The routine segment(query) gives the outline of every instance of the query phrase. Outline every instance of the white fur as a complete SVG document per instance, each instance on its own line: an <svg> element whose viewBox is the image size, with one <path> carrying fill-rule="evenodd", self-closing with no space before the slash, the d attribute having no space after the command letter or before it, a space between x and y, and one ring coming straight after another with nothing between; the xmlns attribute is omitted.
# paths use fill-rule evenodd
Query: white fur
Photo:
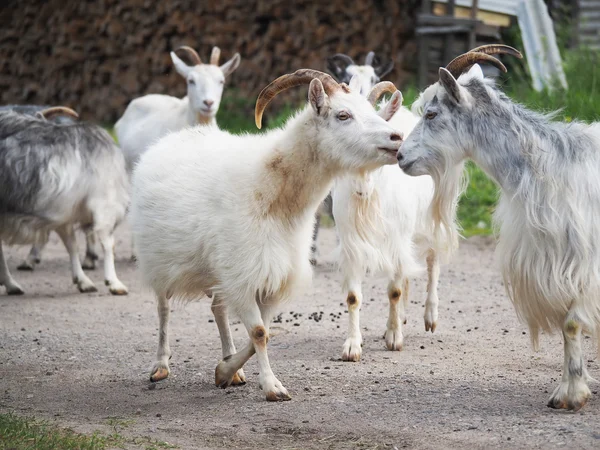
<svg viewBox="0 0 600 450"><path fill-rule="evenodd" d="M172 51L171 57L177 71L187 82L187 96L182 99L165 95L151 94L133 100L128 106L125 112L115 125L115 131L117 135L119 144L124 153L129 174L141 155L153 143L170 132L178 131L188 126L199 124L216 124L215 118L221 101L225 79L231 73L238 67L240 59L238 54L221 66L210 64L200 64L193 66L188 66Z"/></svg>
<svg viewBox="0 0 600 450"><path fill-rule="evenodd" d="M167 331L169 297L192 299L207 294L214 294L213 308L223 308L218 320L225 358L216 368L216 384L223 387L244 378L239 371L247 360L256 351L260 369L260 383L269 401L290 399L287 392L271 371L266 351L269 323L280 303L291 296L310 280L309 248L315 211L329 190L334 177L346 173L393 163L395 157L377 147L399 148L396 131L378 116L366 100L357 94L340 92L327 97L319 80L313 80L309 89L310 107L300 112L281 129L258 135L234 136L213 126L188 129L165 137L142 157L133 175L132 223L141 272L145 280L154 289L159 301L160 334L157 361L151 374L154 380L167 377L170 353ZM228 308L238 314L251 336L249 344L239 353L225 355L225 348L234 353L226 315ZM351 113L353 118L345 121L337 120L341 110Z"/></svg>
<svg viewBox="0 0 600 450"><path fill-rule="evenodd" d="M433 195L433 182L430 176L412 177L407 175L396 166L385 166L376 170L342 178L335 183L332 192L334 217L339 238L339 265L344 277L343 289L347 292L349 319L348 337L343 347L342 359L356 361L360 359L362 338L359 325L359 312L362 299L361 283L366 273L384 273L390 281L388 288L390 311L385 338L388 350L402 350L402 324L405 318L404 306L408 299L408 278L418 273L421 267L417 260L427 259L429 281L425 315L425 330L434 330L437 324L437 280L439 273L438 249L435 244L430 206ZM407 136L420 118L402 106L390 120L390 124Z"/></svg>

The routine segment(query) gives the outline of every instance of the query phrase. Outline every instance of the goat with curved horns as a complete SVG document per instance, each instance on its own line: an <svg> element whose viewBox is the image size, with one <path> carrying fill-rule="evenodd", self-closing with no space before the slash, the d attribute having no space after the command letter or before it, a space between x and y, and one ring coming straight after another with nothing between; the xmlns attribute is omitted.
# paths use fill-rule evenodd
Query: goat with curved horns
<svg viewBox="0 0 600 450"><path fill-rule="evenodd" d="M466 159L471 159L496 181L501 189L501 197L495 215L500 231L497 251L500 258L505 285L519 317L529 325L533 346L537 348L540 331L561 330L564 338L564 364L562 380L549 399L548 407L577 410L584 406L591 394L587 383L591 379L586 369L582 352L582 333L600 333L600 224L596 216L600 208L600 151L600 124L566 123L553 121L551 117L533 112L513 102L483 75L478 62L489 62L504 70L504 66L479 48L457 58L446 68L440 68L438 82L428 88L414 104L424 115L398 153L399 166L410 175L430 174L434 178L439 224L453 219L454 207L448 200L448 189L461 174L454 169ZM507 48L506 53L521 56L516 50Z"/></svg>
<svg viewBox="0 0 600 450"><path fill-rule="evenodd" d="M232 135L213 126L190 128L163 138L143 155L133 174L132 224L141 273L158 298L159 342L156 362L151 373L151 380L157 381L168 377L170 352L168 338L169 298L194 299L206 294L213 296L212 308L221 337L223 356L215 371L215 383L220 387L246 383L242 368L250 357L256 353L260 370L259 382L268 401L290 400L290 396L271 369L267 353L270 322L281 303L310 281L309 248L316 209L327 194L335 177L346 173L393 163L402 139L395 129L379 116L365 98L322 72L305 69L277 78L261 92L257 100L255 114L256 124L260 129L265 108L278 93L295 86L309 85L308 106L299 112L281 128L261 135ZM242 351L236 352L229 326L228 309L237 314L247 329L249 341ZM391 107L398 106L399 91Z"/></svg>
<svg viewBox="0 0 600 450"><path fill-rule="evenodd" d="M238 68L241 59L238 52L230 60L219 66L220 50L217 46L213 48L209 64L204 64L196 51L187 46L182 46L170 54L176 70L187 82L187 96L182 99L166 95L152 94L135 99L128 106L124 114L115 125L115 129L119 144L123 150L129 173L142 153L153 143L170 132L178 131L186 127L201 124L216 124L215 118L220 105L225 79ZM177 51L184 55L193 65L188 65L177 56Z"/></svg>

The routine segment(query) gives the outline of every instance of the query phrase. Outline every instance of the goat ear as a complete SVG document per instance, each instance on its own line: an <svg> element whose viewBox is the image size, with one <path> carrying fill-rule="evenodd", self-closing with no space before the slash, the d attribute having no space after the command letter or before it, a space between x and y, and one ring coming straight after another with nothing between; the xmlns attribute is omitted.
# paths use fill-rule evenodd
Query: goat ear
<svg viewBox="0 0 600 450"><path fill-rule="evenodd" d="M459 103L461 99L461 93L459 84L450 72L441 66L439 69L439 81L446 91L452 100L453 99L456 103Z"/></svg>
<svg viewBox="0 0 600 450"><path fill-rule="evenodd" d="M324 88L322 82L318 79L313 79L310 83L309 88L308 99L310 104L317 115L322 115L325 105L326 98Z"/></svg>
<svg viewBox="0 0 600 450"><path fill-rule="evenodd" d="M402 105L403 97L400 91L396 91L392 96L389 102L382 107L378 112L378 115L384 119L385 121L389 121L400 108Z"/></svg>
<svg viewBox="0 0 600 450"><path fill-rule="evenodd" d="M394 62L395 61L391 60L385 64L380 65L374 68L376 74L380 79L386 75L393 70L394 64Z"/></svg>
<svg viewBox="0 0 600 450"><path fill-rule="evenodd" d="M353 75L351 79L350 78L349 86L351 90L360 93L361 83L360 77L358 74L354 74L356 75Z"/></svg>
<svg viewBox="0 0 600 450"><path fill-rule="evenodd" d="M236 70L240 64L241 58L239 53L236 53L231 59L222 65L221 64L220 68L226 77L228 76Z"/></svg>
<svg viewBox="0 0 600 450"><path fill-rule="evenodd" d="M185 63L173 52L171 52L170 55L176 70L182 77L187 78L188 75L191 69L192 68Z"/></svg>
<svg viewBox="0 0 600 450"><path fill-rule="evenodd" d="M327 58L327 69L336 80L340 81L344 81L344 75L348 66L354 63L350 57L342 54L338 54Z"/></svg>
<svg viewBox="0 0 600 450"><path fill-rule="evenodd" d="M466 75L470 78L476 78L481 80L485 79L480 65L478 64L474 64L469 70Z"/></svg>

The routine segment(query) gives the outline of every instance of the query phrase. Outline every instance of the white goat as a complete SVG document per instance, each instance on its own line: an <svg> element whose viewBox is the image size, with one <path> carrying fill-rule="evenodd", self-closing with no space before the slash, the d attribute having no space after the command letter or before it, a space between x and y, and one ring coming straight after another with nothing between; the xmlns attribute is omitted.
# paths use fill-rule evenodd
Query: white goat
<svg viewBox="0 0 600 450"><path fill-rule="evenodd" d="M312 272L308 257L315 211L328 192L334 178L350 171L369 170L391 163L401 142L401 136L377 114L366 99L322 72L305 69L276 79L260 93L256 106L256 122L260 129L263 110L274 96L290 87L309 84L309 106L288 121L283 128L260 135L234 136L215 127L196 127L167 136L143 155L133 174L132 220L140 271L157 296L160 328L157 360L151 372L151 380L158 381L169 376L168 362L171 355L168 337L169 298L194 299L205 294L213 296L212 308L222 341L223 359L216 368L215 381L221 387L246 382L241 368L253 354L257 354L260 371L259 381L268 401L290 400L288 392L272 372L267 354L270 321L280 303L296 293L297 288L309 281ZM246 327L251 341L237 354L229 329L228 308L237 313ZM397 92L389 109L399 104Z"/></svg>
<svg viewBox="0 0 600 450"><path fill-rule="evenodd" d="M440 223L454 215L446 194L460 174L453 169L469 157L500 185L501 196L495 217L500 227L497 251L501 262L505 285L519 317L528 324L533 344L537 348L540 331L561 330L564 338L564 363L562 380L550 397L548 407L577 410L584 406L591 394L587 383L590 379L583 358L581 337L583 332L600 333L600 224L597 213L600 209L600 123L591 124L553 122L552 118L528 110L512 101L483 76L480 66L476 64L466 74L460 75L475 62L490 62L505 71L504 66L496 59L482 52L488 50L484 46L461 56L439 71L439 82L428 88L415 104L424 114L398 154L400 166L410 175L432 174L439 194ZM507 46L502 52L520 56L519 52Z"/></svg>
<svg viewBox="0 0 600 450"><path fill-rule="evenodd" d="M117 295L127 294L127 289L117 277L114 265L114 230L124 216L129 200L127 175L122 154L108 133L100 127L82 122L59 124L44 119L54 114L70 114L77 118L75 111L62 107L55 107L38 113L41 117L34 117L10 111L0 113L0 284L6 287L8 294L22 294L23 290L11 276L2 253L2 241L11 244L36 244L41 247L45 244L51 231L58 233L69 253L74 282L82 293L96 291L94 284L83 272L79 258L74 231L74 226L80 224L89 233L94 233L99 239L104 251L105 280L111 293Z"/></svg>
<svg viewBox="0 0 600 450"><path fill-rule="evenodd" d="M363 298L361 284L366 273L386 273L388 280L389 315L384 339L388 350L402 350L403 341L402 324L406 322L404 309L408 301L408 278L418 272L419 265L415 259L416 250L421 258L426 259L428 272L427 297L424 318L426 331L434 331L437 325L438 307L439 250L447 251L455 247L452 242L444 242L446 248L441 248L435 243L430 205L433 195L433 182L430 176L410 177L394 166L384 166L378 169L346 176L336 181L332 190L333 213L339 238L339 265L343 275L343 288L347 293L349 324L348 336L343 346L342 359L346 361L358 361L362 354L362 337L359 324L359 313ZM405 107L401 107L388 122L407 136L420 119ZM457 234L455 228L446 233L447 238L456 240ZM361 83L355 77L349 88L354 88L353 82Z"/></svg>
<svg viewBox="0 0 600 450"><path fill-rule="evenodd" d="M345 54L339 53L327 58L327 69L338 82L349 83L352 78L356 76L355 83L359 84L357 88L363 96L368 95L375 84L379 83L380 79L393 69L394 63L392 59L386 63L382 63L372 50L366 55L364 65L359 65L355 63L351 57ZM317 211L316 219L313 234L310 258L311 264L316 265L318 249L317 241L321 218L321 211ZM328 196L323 204L324 208L327 212L331 213L331 196Z"/></svg>
<svg viewBox="0 0 600 450"><path fill-rule="evenodd" d="M217 124L215 119L221 100L225 79L238 68L241 56L237 53L223 65L219 66L220 51L218 47L213 48L209 64L203 64L196 51L184 45L175 51L183 50L194 65L188 66L172 51L170 55L176 70L187 81L187 96L182 99L166 95L152 94L135 99L128 106L125 112L115 125L118 142L124 153L129 174L140 156L156 141L170 132L178 131L186 127L201 124Z"/></svg>

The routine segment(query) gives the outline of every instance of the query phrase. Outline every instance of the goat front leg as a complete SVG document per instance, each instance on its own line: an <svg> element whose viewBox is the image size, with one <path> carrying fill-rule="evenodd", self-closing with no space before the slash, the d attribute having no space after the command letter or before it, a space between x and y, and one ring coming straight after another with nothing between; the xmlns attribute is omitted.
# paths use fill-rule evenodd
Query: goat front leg
<svg viewBox="0 0 600 450"><path fill-rule="evenodd" d="M217 295L215 295L212 302L211 309L215 319L219 332L221 341L223 358L224 360L231 355L235 354L236 350L231 331L228 316L227 306L218 299ZM233 377L231 381L231 385L243 385L247 383L243 369L240 368Z"/></svg>
<svg viewBox="0 0 600 450"><path fill-rule="evenodd" d="M79 291L84 293L95 292L98 290L97 289L92 281L87 277L83 271L79 258L77 244L73 227L72 225L64 225L56 230L66 248L70 258L71 267L72 271L73 281L78 287Z"/></svg>
<svg viewBox="0 0 600 450"><path fill-rule="evenodd" d="M316 266L317 264L317 249L318 251L317 244L317 239L320 226L321 217L321 213L317 212L315 216L315 221L313 229L312 242L310 250L310 256L309 260L311 265Z"/></svg>
<svg viewBox="0 0 600 450"><path fill-rule="evenodd" d="M159 340L156 361L151 371L150 379L153 383L167 378L170 373L169 365L168 363L171 357L171 353L168 334L170 310L169 299L163 294L159 294L158 297L157 307L159 320Z"/></svg>
<svg viewBox="0 0 600 450"><path fill-rule="evenodd" d="M2 241L0 241L0 285L4 285L6 289L8 295L20 295L24 294L24 292L20 285L13 279L8 268L4 254L3 255Z"/></svg>
<svg viewBox="0 0 600 450"><path fill-rule="evenodd" d="M347 300L348 315L349 319L348 330L348 336L343 346L342 360L355 362L359 361L362 355L362 337L360 329L360 307L363 299L361 287L361 281L358 277L350 281L346 281L345 285L348 287Z"/></svg>
<svg viewBox="0 0 600 450"><path fill-rule="evenodd" d="M96 249L96 236L93 230L86 230L86 250L85 257L82 263L82 268L85 270L94 270L96 267L96 262L99 258Z"/></svg>
<svg viewBox="0 0 600 450"><path fill-rule="evenodd" d="M406 323L405 308L408 297L408 279L402 277L398 277L390 281L388 286L389 312L387 327L384 337L387 349L394 351L401 351L403 347L403 341L402 324Z"/></svg>
<svg viewBox="0 0 600 450"><path fill-rule="evenodd" d="M110 293L114 295L127 295L128 293L127 287L119 280L116 274L114 259L114 234L104 229L97 230L99 240L104 251L104 269L105 283L109 288Z"/></svg>
<svg viewBox="0 0 600 450"><path fill-rule="evenodd" d="M563 373L561 382L552 395L548 403L549 407L557 409L564 409L577 411L585 405L590 397L591 393L587 383L591 378L588 374L584 363L581 345L581 337L583 328L583 324L575 309L572 308L567 315L563 326L564 350L564 362Z"/></svg>
<svg viewBox="0 0 600 450"><path fill-rule="evenodd" d="M439 280L440 271L438 254L432 248L428 252L426 260L427 264L428 279L427 290L427 299L425 305L424 321L425 323L425 330L428 331L434 332L437 326L438 312L438 306L439 302L437 289Z"/></svg>
<svg viewBox="0 0 600 450"><path fill-rule="evenodd" d="M268 334L271 309L263 304L259 307L259 301L248 301L239 311L239 315L247 330L250 338L250 343L241 351L222 360L218 365L215 372L216 384L222 387L229 385L235 374L255 352L256 352L260 371L259 383L268 401L284 401L292 399L286 389L274 375L270 366L267 350Z"/></svg>

